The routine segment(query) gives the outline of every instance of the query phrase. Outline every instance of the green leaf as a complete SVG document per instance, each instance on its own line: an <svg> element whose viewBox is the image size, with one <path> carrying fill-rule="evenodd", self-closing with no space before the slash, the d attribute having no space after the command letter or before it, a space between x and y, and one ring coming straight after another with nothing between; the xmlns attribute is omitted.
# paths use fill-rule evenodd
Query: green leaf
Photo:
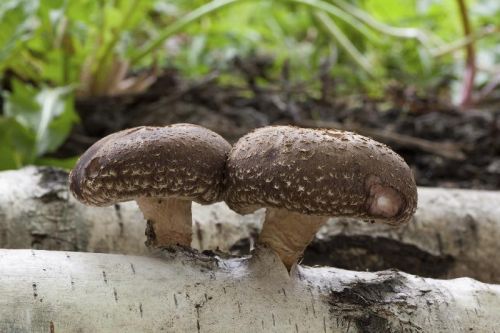
<svg viewBox="0 0 500 333"><path fill-rule="evenodd" d="M34 31L38 25L38 21L34 15L36 12L38 5L38 1L34 0L4 0L0 2L0 69L4 68L8 59L17 51L22 43L32 37Z"/></svg>
<svg viewBox="0 0 500 333"><path fill-rule="evenodd" d="M14 119L10 118L0 117L0 170L15 169L27 164L31 164L35 159L35 137L32 132L25 128Z"/></svg>
<svg viewBox="0 0 500 333"><path fill-rule="evenodd" d="M37 101L42 107L40 123L37 129L37 151L40 155L46 152L51 152L57 149L64 141L69 134L73 124L77 121L76 113L73 108L73 102L70 93L74 90L70 87L63 87L61 88L47 88L41 91L37 96Z"/></svg>
<svg viewBox="0 0 500 333"><path fill-rule="evenodd" d="M33 130L35 129L39 120L38 114L40 107L34 99L38 91L32 86L15 79L11 81L12 88L12 92L4 92L4 114L7 116L15 119L26 128Z"/></svg>
<svg viewBox="0 0 500 333"><path fill-rule="evenodd" d="M52 152L60 146L69 133L73 124L78 119L73 108L72 93L72 87L50 88L43 88L39 91L29 85L13 80L12 83L13 91L10 93L4 93L5 104L4 105L4 112L7 117L13 118L34 134L36 142L36 156L40 156L48 152Z"/></svg>

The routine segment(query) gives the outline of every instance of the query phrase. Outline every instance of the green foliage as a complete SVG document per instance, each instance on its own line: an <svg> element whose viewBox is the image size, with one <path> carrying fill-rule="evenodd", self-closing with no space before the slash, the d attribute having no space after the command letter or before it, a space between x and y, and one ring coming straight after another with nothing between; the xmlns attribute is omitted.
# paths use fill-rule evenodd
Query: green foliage
<svg viewBox="0 0 500 333"><path fill-rule="evenodd" d="M14 119L10 118L0 117L0 170L13 169L21 167L28 164L33 163L35 154L34 152L36 143L34 134L32 133L20 124Z"/></svg>
<svg viewBox="0 0 500 333"><path fill-rule="evenodd" d="M44 154L55 151L65 140L77 118L73 108L73 103L71 93L72 89L68 87L54 88L43 88L39 90L29 85L13 80L12 92L3 92L4 106L4 116L0 118L0 127L2 134L0 138L2 145L0 169L5 169L30 164L37 164Z"/></svg>
<svg viewBox="0 0 500 333"><path fill-rule="evenodd" d="M69 168L75 159L62 160L50 159L42 156L48 153L53 152L64 142L77 118L74 108L75 93L77 89L87 93L100 92L112 76L116 59L126 59L131 48L129 43L131 34L141 34L140 27L154 1L112 1L108 2L84 0L80 1L55 0L47 1L19 0L0 1L0 72L9 89L3 92L3 116L0 112L0 169L16 168L29 164L50 164Z"/></svg>
<svg viewBox="0 0 500 333"><path fill-rule="evenodd" d="M271 76L280 77L284 62L291 64L290 79L305 82L312 95L319 92L318 72L328 63L330 72L341 84L336 86L340 93L358 90L383 97L384 89L393 79L424 87L443 77L461 77L463 45L452 44L463 37L457 0L233 0L109 0L2 0L0 4L0 75L4 86L3 109L0 113L0 170L34 163L71 165L72 159L58 162L44 155L54 151L63 143L77 119L74 109L74 98L129 92L139 92L148 86L144 82L154 82L155 68L170 65L177 67L188 77L203 75L215 69L226 74L221 77L224 82L238 83L241 79L231 71L234 57L273 57ZM500 6L497 0L469 0L471 22L478 30L500 26ZM476 42L478 56L488 68L499 62L498 35L491 34ZM484 72L477 76L477 84L485 84L492 74ZM121 84L125 78L134 83L124 88ZM129 73L140 73L133 78Z"/></svg>
<svg viewBox="0 0 500 333"><path fill-rule="evenodd" d="M235 55L243 56L251 54L271 54L275 57L277 72L285 59L292 64L292 78L299 80L309 80L313 79L322 63L329 58L335 60L333 66L346 68L357 79L348 81L367 82L367 73L379 83L379 91L384 86L380 83L393 77L385 68L388 60L403 73L410 72L415 75L426 72L421 69L435 64L425 52L423 44L428 33L417 29L400 29L391 27L372 17L367 12L362 10L363 4L353 12L352 5L339 1L295 0L293 1L241 1L234 5L195 22L186 29L187 38L180 42L183 47L170 57L170 62L183 69L186 74L196 76L207 72L215 67L224 68ZM400 55L401 51L407 52L415 60L408 63ZM390 13L392 8L379 2L380 12ZM442 68L442 62L450 62L445 59L434 66ZM424 47L431 47L430 42ZM398 63L392 63L396 58Z"/></svg>
<svg viewBox="0 0 500 333"><path fill-rule="evenodd" d="M286 59L292 63L298 79L310 76L325 58L336 56L335 66L354 67L353 75L367 76L359 70L368 72L380 81L399 74L409 74L416 82L444 67L447 75L455 59L448 57L434 60L431 50L459 38L462 34L456 0L397 1L358 0L349 2L342 0L282 0L274 1L216 0L212 1L122 0L105 1L85 0L76 1L62 0L43 1L29 0L5 0L0 5L0 69L13 71L20 78L56 86L77 84L77 90L86 94L110 93L109 86L119 79L117 71L151 66L154 62L180 66L188 75L195 76L225 65L236 55L271 54L276 58L277 67ZM495 0L475 0L471 12L476 26L500 24L500 7Z"/></svg>
<svg viewBox="0 0 500 333"><path fill-rule="evenodd" d="M35 1L4 0L0 5L0 72L13 61L12 56L14 54L21 48L23 42L32 37L33 31L38 25L34 16L38 3Z"/></svg>

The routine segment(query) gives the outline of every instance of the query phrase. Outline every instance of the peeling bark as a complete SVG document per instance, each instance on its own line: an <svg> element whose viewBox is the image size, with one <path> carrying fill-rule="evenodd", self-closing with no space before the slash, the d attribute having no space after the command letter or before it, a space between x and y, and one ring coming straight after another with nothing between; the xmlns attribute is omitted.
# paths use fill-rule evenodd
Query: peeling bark
<svg viewBox="0 0 500 333"><path fill-rule="evenodd" d="M378 270L394 268L422 276L448 278L467 276L486 282L500 283L500 261L496 260L500 235L500 192L425 188L419 188L419 206L412 222L400 229L345 219L330 219L327 225L320 230L315 241L306 250L304 263L325 265L354 270ZM87 207L79 203L67 193L67 173L49 168L28 168L0 173L0 248L28 248L57 250L135 254L145 254L150 252L145 245L145 222L135 203L126 203L104 208ZM223 251L240 254L248 253L260 231L264 210L245 216L239 215L228 209L224 202L208 206L193 204L193 247L202 250L218 248Z"/></svg>
<svg viewBox="0 0 500 333"><path fill-rule="evenodd" d="M376 273L347 271L334 268L315 268L295 266L289 276L285 267L270 250L259 249L251 259L241 258L222 258L171 249L161 252L154 258L118 255L28 250L0 250L0 332L156 332L160 331L181 332L253 332L258 331L293 332L493 332L500 327L500 286L484 284L467 278L446 281L418 277L395 271L385 271Z"/></svg>

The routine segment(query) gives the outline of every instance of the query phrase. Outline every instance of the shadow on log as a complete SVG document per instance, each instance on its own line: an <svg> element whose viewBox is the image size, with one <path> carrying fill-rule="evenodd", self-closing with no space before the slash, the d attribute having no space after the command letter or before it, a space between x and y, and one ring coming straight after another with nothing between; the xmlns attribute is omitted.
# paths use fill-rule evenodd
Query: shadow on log
<svg viewBox="0 0 500 333"><path fill-rule="evenodd" d="M435 255L419 248L417 246L398 241L387 237L373 237L366 235L360 235L348 236L340 234L339 235L331 236L326 240L315 240L309 247L306 252L302 263L310 265L326 265L354 270L360 270L377 271L396 267L400 270L417 275L437 278L438 277L446 277L453 268L455 261L453 256L449 255Z"/></svg>

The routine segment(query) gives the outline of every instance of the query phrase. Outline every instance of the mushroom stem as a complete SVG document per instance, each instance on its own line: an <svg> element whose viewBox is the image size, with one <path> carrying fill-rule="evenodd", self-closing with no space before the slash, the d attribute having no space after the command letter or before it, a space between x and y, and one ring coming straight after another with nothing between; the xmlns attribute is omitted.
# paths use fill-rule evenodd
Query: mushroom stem
<svg viewBox="0 0 500 333"><path fill-rule="evenodd" d="M147 197L140 197L136 201L148 223L146 231L147 240L146 245L150 247L163 247L177 245L185 246L189 247L191 245L192 233L191 201L177 198L162 198L162 199Z"/></svg>
<svg viewBox="0 0 500 333"><path fill-rule="evenodd" d="M266 211L266 215L262 230L260 234L258 243L267 245L275 251L289 271L293 264L297 262L307 246L313 239L320 227L329 219L323 216L313 216L289 211L285 209L270 208L268 207Z"/></svg>

